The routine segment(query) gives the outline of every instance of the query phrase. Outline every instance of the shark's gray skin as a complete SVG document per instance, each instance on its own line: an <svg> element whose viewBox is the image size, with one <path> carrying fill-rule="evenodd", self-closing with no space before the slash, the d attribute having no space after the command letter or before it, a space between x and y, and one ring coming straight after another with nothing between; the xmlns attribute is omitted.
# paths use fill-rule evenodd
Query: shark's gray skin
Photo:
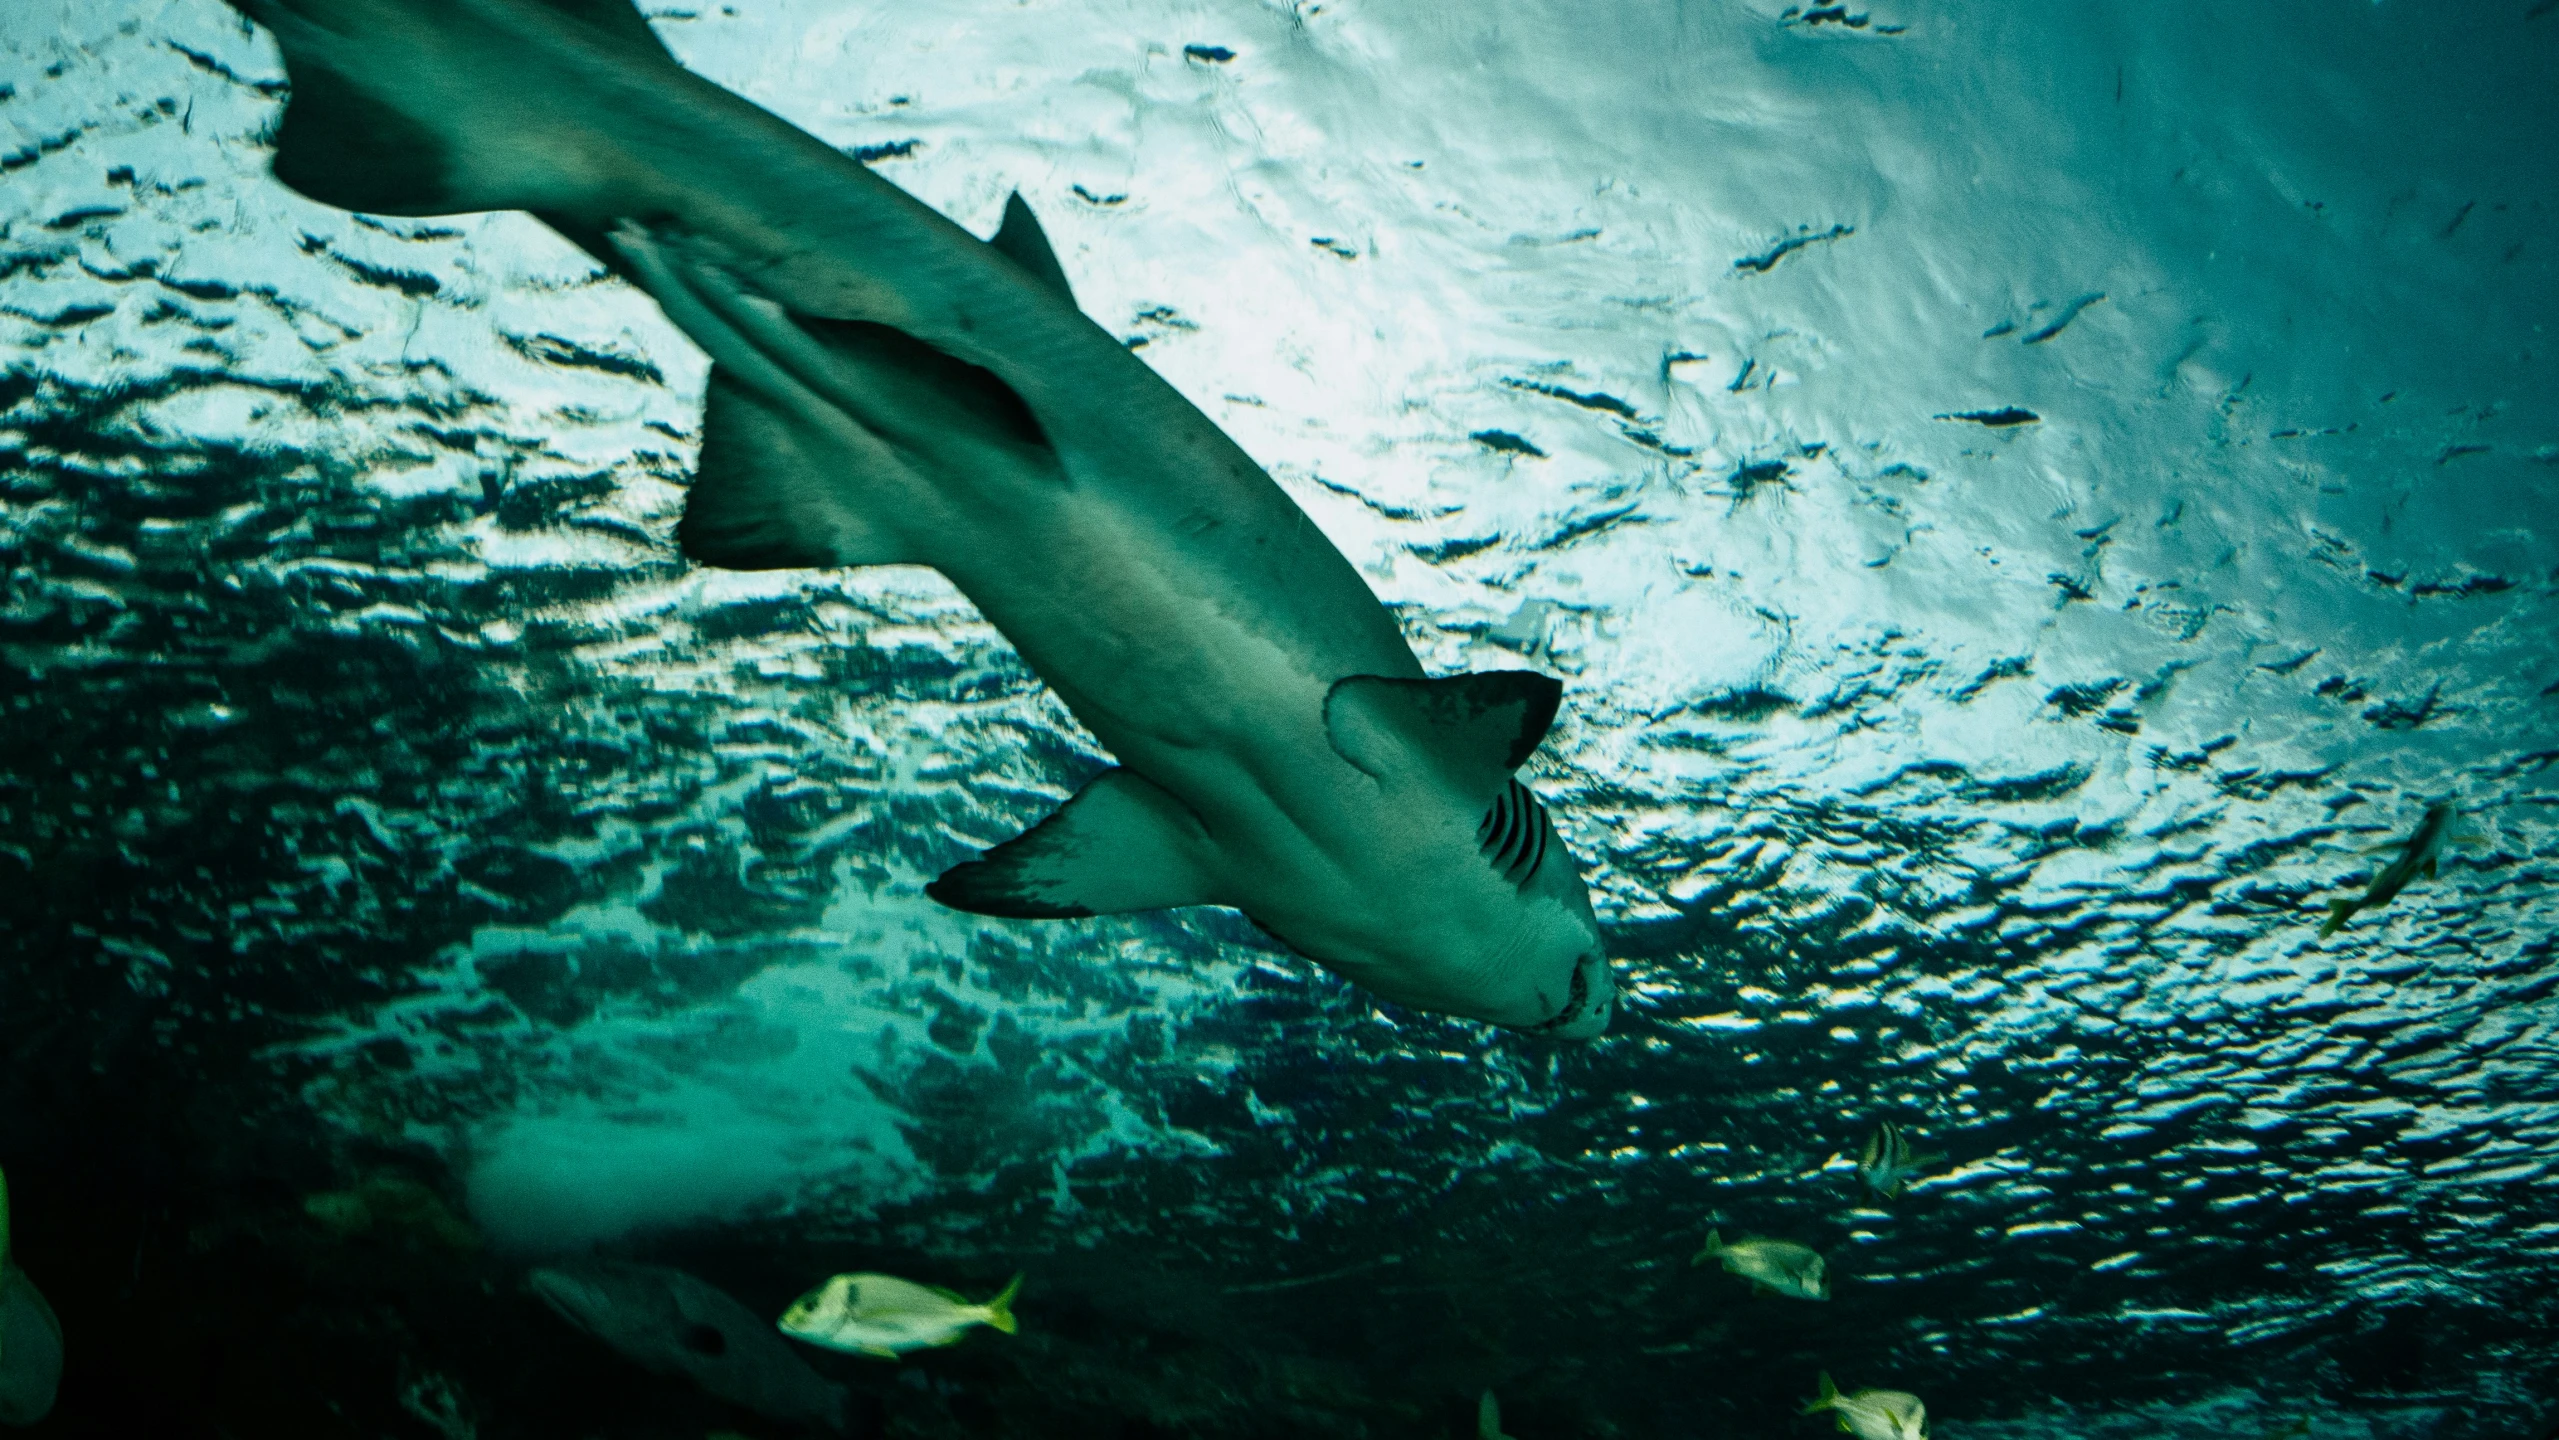
<svg viewBox="0 0 2559 1440"><path fill-rule="evenodd" d="M1596 1036L1610 1017L1614 989L1580 872L1535 799L1512 778L1552 721L1561 686L1523 671L1427 679L1390 615L1308 517L1214 424L1074 306L1059 264L1018 196L993 242L981 242L829 146L676 65L623 0L232 0L278 37L295 87L278 136L277 176L315 200L379 214L530 210L644 287L713 360L699 471L678 536L691 559L732 568L923 563L949 576L1120 761L1044 822L927 887L945 905L1005 917L1067 917L1196 904L1232 905L1304 954L1389 1001L1568 1038Z"/></svg>
<svg viewBox="0 0 2559 1440"><path fill-rule="evenodd" d="M658 1373L688 1378L711 1394L776 1421L820 1426L842 1434L847 1429L846 1391L815 1374L774 1327L724 1292L681 1270L616 1261L584 1261L533 1270L527 1280L531 1289L562 1316L635 1363Z"/></svg>

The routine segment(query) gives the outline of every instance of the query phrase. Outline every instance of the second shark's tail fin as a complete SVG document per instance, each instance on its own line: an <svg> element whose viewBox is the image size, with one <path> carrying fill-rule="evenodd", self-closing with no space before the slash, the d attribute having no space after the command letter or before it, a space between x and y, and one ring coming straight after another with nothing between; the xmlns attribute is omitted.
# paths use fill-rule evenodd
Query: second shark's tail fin
<svg viewBox="0 0 2559 1440"><path fill-rule="evenodd" d="M543 209L560 187L544 175L568 162L544 113L570 103L554 62L597 65L674 62L629 0L230 0L237 9L275 34L293 87L276 136L275 173L291 188L326 205L379 214L419 215L516 208Z"/></svg>

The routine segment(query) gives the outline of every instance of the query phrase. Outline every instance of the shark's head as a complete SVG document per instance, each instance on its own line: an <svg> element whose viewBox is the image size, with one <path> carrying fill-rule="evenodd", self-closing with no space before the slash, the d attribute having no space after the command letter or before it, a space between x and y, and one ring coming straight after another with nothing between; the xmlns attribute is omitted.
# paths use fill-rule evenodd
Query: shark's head
<svg viewBox="0 0 2559 1440"><path fill-rule="evenodd" d="M1534 795L1514 777L1544 735L1560 701L1561 682L1528 672L1486 672L1433 680L1354 675L1333 683L1322 714L1331 749L1345 765L1329 774L1337 828L1299 853L1322 858L1299 883L1268 868L1226 878L1227 894L1244 893L1247 912L1301 953L1389 1001L1558 1039L1586 1041L1607 1028L1615 998L1605 948L1577 862Z"/></svg>
<svg viewBox="0 0 2559 1440"><path fill-rule="evenodd" d="M1557 1007L1542 1019L1520 1028L1566 1040L1593 1039L1605 1030L1613 1014L1615 992L1604 944L1578 864L1533 797L1514 782L1518 802L1535 811L1534 820L1545 837L1532 870L1520 881L1519 962L1521 970L1532 977L1561 973L1563 994ZM1538 994L1548 994L1544 981L1538 982Z"/></svg>
<svg viewBox="0 0 2559 1440"><path fill-rule="evenodd" d="M1449 864L1444 926L1418 928L1414 938L1436 950L1435 967L1468 978L1472 1007L1440 1006L1529 1033L1567 1040L1587 1040L1604 1032L1613 1012L1614 988L1602 939L1578 865L1543 809L1526 787L1511 779L1473 827L1472 855Z"/></svg>

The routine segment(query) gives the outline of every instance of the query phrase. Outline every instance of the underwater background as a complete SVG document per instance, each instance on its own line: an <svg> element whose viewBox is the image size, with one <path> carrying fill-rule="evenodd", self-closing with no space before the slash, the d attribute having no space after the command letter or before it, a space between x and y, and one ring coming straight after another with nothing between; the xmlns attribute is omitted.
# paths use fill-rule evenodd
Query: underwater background
<svg viewBox="0 0 2559 1440"><path fill-rule="evenodd" d="M1020 1329L887 1363L804 1352L859 1395L860 1425L900 1436L1472 1436L1487 1387L1517 1438L1825 1435L1815 1376L1916 1392L1941 1437L2539 1437L2559 1409L2559 333L2559 5L2550 0L2156 0L1392 4L1379 0L759 0L643 7L685 64L807 128L983 236L1017 188L1039 213L1083 305L1260 459L1366 576L1433 673L1532 666L1565 680L1563 717L1525 775L1585 865L1624 993L1608 1035L1575 1048L1382 1005L1217 909L1025 924L940 909L922 882L1053 809L1107 758L964 600L925 570L711 572L675 552L705 366L649 301L524 215L383 220L310 204L267 173L285 80L272 43L214 0L0 0L0 1139L20 1264L60 1312L69 1360L47 1435L681 1436L794 1432L617 1357L526 1292L528 1267L594 1253L684 1267L768 1316L831 1272L877 1269L984 1295L1021 1270ZM2443 799L2484 838L2324 942L2318 923ZM1710 1229L1799 1240L1830 1258L1831 1300L1771 1297L1692 1259ZM1948 1157L1889 1205L1861 1191L1853 1162L1882 1120Z"/></svg>

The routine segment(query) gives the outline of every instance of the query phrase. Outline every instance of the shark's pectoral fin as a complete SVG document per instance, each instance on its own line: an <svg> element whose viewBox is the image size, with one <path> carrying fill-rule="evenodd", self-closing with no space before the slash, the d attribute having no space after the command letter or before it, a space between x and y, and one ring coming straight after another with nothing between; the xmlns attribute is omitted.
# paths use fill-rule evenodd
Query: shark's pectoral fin
<svg viewBox="0 0 2559 1440"><path fill-rule="evenodd" d="M845 478L825 465L792 419L715 365L707 389L702 445L697 472L677 534L683 554L699 564L741 570L913 563L895 535L870 522L846 503ZM845 447L839 437L836 469L842 468Z"/></svg>
<svg viewBox="0 0 2559 1440"><path fill-rule="evenodd" d="M1552 722L1560 701L1561 682L1535 672L1500 671L1424 680L1358 675L1334 683L1323 705L1326 731L1334 749L1353 766L1381 780L1422 770L1470 797L1490 798L1537 747Z"/></svg>
<svg viewBox="0 0 2559 1440"><path fill-rule="evenodd" d="M930 897L957 910L1012 918L1065 918L1220 902L1207 866L1209 842L1200 822L1181 801L1127 769L1112 769L1095 778L1064 806L1032 829L968 862L954 867L925 888Z"/></svg>
<svg viewBox="0 0 2559 1440"><path fill-rule="evenodd" d="M1063 269L1030 207L1017 192L1009 196L998 231L989 243L1070 304L1074 299Z"/></svg>

